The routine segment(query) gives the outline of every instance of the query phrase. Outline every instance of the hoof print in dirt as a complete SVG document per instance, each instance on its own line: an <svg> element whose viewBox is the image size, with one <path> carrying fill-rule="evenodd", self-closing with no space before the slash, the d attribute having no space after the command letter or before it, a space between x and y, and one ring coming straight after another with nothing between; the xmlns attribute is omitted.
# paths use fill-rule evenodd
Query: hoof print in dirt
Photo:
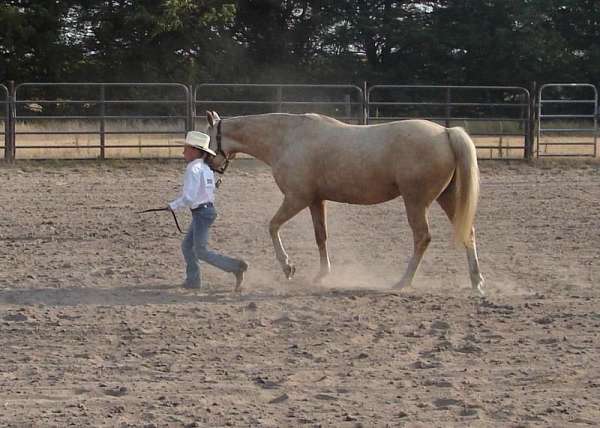
<svg viewBox="0 0 600 428"><path fill-rule="evenodd" d="M257 385L258 385L264 389L276 389L280 387L280 385L270 380L261 378L262 377L258 377L254 380Z"/></svg>
<svg viewBox="0 0 600 428"><path fill-rule="evenodd" d="M15 322L23 322L28 320L29 318L25 315L21 313L16 313L18 314L9 314L4 317L4 321Z"/></svg>
<svg viewBox="0 0 600 428"><path fill-rule="evenodd" d="M119 386L121 387L117 387L110 389L108 389L104 391L105 394L110 396L119 397L127 395L129 391L127 387L123 386Z"/></svg>
<svg viewBox="0 0 600 428"><path fill-rule="evenodd" d="M289 396L285 393L269 401L269 404L276 404L284 402L288 400Z"/></svg>

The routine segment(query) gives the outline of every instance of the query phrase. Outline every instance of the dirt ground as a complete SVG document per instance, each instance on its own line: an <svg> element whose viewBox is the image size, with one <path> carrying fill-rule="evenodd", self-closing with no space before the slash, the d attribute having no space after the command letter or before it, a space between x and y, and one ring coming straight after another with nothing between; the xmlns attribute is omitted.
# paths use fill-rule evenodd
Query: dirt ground
<svg viewBox="0 0 600 428"><path fill-rule="evenodd" d="M206 266L203 275L209 289L197 291L182 290L183 262L179 247L181 239L168 213L136 215L135 210L164 205L178 194L184 161L28 162L0 166L0 241L0 425L11 427L44 426L176 427L217 426L321 426L342 427L397 426L597 426L600 415L600 163L588 161L518 162L481 162L481 197L477 220L479 254L488 297L480 299L470 295L465 252L452 245L450 225L436 204L430 212L433 239L412 287L399 292L389 288L402 275L413 244L401 200L370 207L329 203L329 244L334 271L322 287L311 284L319 265L309 212L303 212L284 227L281 235L298 274L287 282L275 260L266 226L282 199L266 166L251 160L237 160L226 176L217 198L219 216L211 236L212 248L250 262L244 293L232 294L234 276ZM187 226L190 218L186 212L179 220Z"/></svg>

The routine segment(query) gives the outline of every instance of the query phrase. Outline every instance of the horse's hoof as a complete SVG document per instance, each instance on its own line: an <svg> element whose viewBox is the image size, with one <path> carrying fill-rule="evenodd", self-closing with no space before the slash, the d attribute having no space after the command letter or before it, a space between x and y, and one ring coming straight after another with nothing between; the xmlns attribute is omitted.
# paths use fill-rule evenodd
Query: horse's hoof
<svg viewBox="0 0 600 428"><path fill-rule="evenodd" d="M484 281L483 276L479 275L474 278L472 278L472 290L474 294L480 297L484 297L485 293L482 288Z"/></svg>
<svg viewBox="0 0 600 428"><path fill-rule="evenodd" d="M315 276L313 280L313 284L318 285L322 285L325 278L326 277L330 274L330 271L326 270L325 271L321 271Z"/></svg>
<svg viewBox="0 0 600 428"><path fill-rule="evenodd" d="M286 277L289 280L294 276L295 272L296 269L294 265L286 265L283 270Z"/></svg>
<svg viewBox="0 0 600 428"><path fill-rule="evenodd" d="M405 288L408 284L401 281L395 284L394 284L392 288L398 290Z"/></svg>
<svg viewBox="0 0 600 428"><path fill-rule="evenodd" d="M480 285L477 286L472 288L473 294L478 297L485 297L485 293L483 290Z"/></svg>

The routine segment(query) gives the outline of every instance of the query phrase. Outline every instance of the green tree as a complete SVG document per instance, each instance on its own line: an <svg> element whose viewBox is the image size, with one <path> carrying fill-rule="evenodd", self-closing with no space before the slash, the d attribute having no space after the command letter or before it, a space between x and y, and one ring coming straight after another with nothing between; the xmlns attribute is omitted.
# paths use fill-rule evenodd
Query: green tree
<svg viewBox="0 0 600 428"><path fill-rule="evenodd" d="M29 80L42 81L53 81L63 77L65 69L80 56L80 52L67 44L68 32L66 32L68 11L75 2L69 1L39 0L25 1L9 0L0 5L0 79L4 81L8 80L23 81Z"/></svg>
<svg viewBox="0 0 600 428"><path fill-rule="evenodd" d="M50 0L22 1L14 0L0 5L0 76L1 80L36 81L191 81L211 78L213 74L222 70L216 63L227 63L226 58L236 48L229 33L235 13L235 5L231 2L216 0L107 0L58 1Z"/></svg>
<svg viewBox="0 0 600 428"><path fill-rule="evenodd" d="M525 85L534 80L541 81L560 80L573 70L575 64L573 54L564 33L557 28L556 16L561 15L564 1L532 0L489 0L485 1L465 0L444 0L436 10L432 27L434 40L439 41L428 50L434 65L428 78L434 81L443 81L461 84L516 84Z"/></svg>
<svg viewBox="0 0 600 428"><path fill-rule="evenodd" d="M559 54L565 67L560 73L562 81L571 82L588 82L595 83L598 79L598 71L600 67L600 2L592 0L563 0L555 2L549 17L552 21L554 27L564 43L560 52L553 52L553 54Z"/></svg>
<svg viewBox="0 0 600 428"><path fill-rule="evenodd" d="M265 0L238 0L236 4L235 39L244 55L240 60L244 62L248 72L240 78L255 81L297 81L303 77L305 81L310 79L310 67L318 51L319 30L322 23L321 0L287 0L283 1Z"/></svg>
<svg viewBox="0 0 600 428"><path fill-rule="evenodd" d="M600 3L594 0L441 0L405 1L383 0L151 0L7 0L0 4L0 81L176 81L188 83L209 81L234 82L358 82L365 80L375 83L526 84L531 81L595 81L600 62Z"/></svg>
<svg viewBox="0 0 600 428"><path fill-rule="evenodd" d="M177 81L190 82L196 79L207 79L215 69L214 64L222 53L222 47L230 44L227 30L231 24L235 9L231 3L211 0L203 1L179 0L147 0L135 1L125 0L101 1L87 0L77 12L80 25L86 30L80 41L85 50L87 75L93 75L100 80L143 81Z"/></svg>

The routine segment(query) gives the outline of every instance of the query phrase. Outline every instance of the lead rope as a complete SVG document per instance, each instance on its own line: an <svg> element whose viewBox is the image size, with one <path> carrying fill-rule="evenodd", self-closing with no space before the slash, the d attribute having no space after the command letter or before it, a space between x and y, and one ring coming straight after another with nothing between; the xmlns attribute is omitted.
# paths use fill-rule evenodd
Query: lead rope
<svg viewBox="0 0 600 428"><path fill-rule="evenodd" d="M167 207L168 208L154 208L148 209L141 211L136 212L136 214L148 213L149 212L170 211L173 217L175 224L177 228L180 233L184 233L180 227L178 220L174 211Z"/></svg>

